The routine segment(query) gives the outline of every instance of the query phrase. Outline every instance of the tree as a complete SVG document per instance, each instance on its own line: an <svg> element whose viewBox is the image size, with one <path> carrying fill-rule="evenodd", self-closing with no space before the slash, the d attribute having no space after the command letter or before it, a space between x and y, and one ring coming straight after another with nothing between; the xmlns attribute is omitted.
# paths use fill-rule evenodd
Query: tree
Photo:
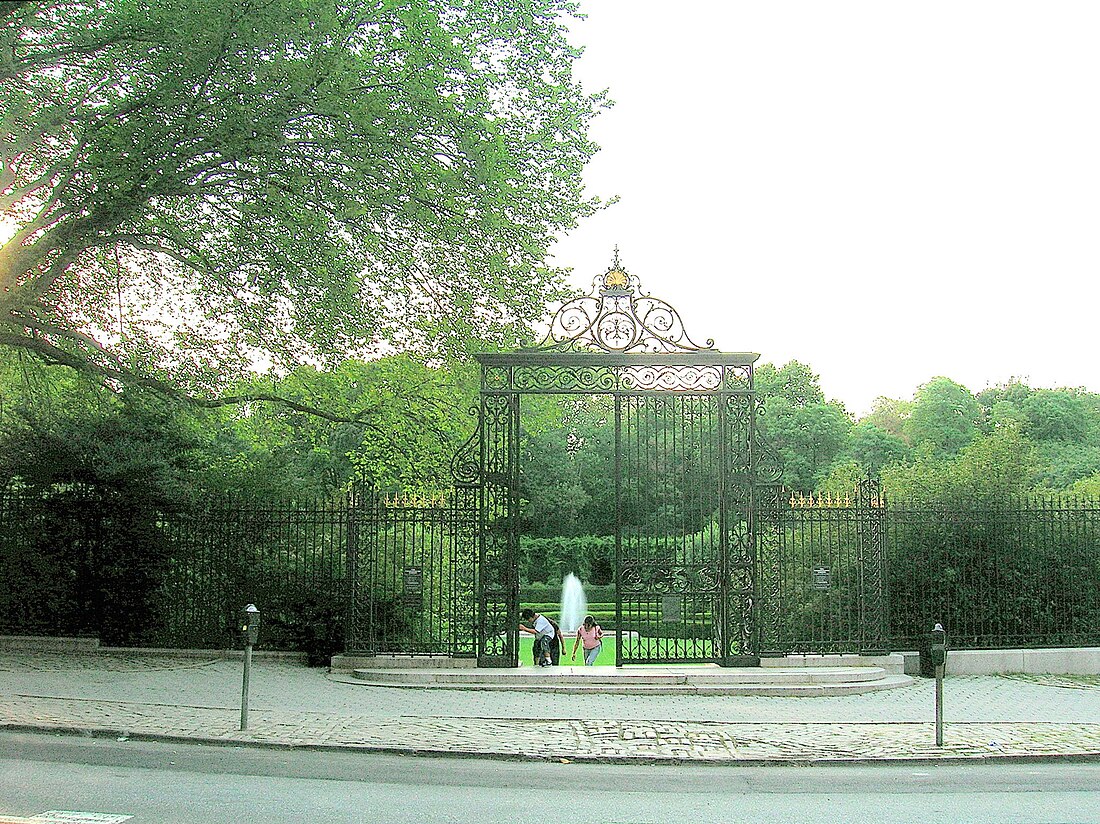
<svg viewBox="0 0 1100 824"><path fill-rule="evenodd" d="M913 447L928 442L936 455L953 455L971 441L978 432L978 424L982 417L981 408L974 396L963 386L945 377L936 377L918 389L909 415L904 424L905 433Z"/></svg>
<svg viewBox="0 0 1100 824"><path fill-rule="evenodd" d="M881 430L902 440L906 440L905 423L912 411L912 402L879 396L874 401L871 412L859 422L876 426Z"/></svg>
<svg viewBox="0 0 1100 824"><path fill-rule="evenodd" d="M615 520L614 457L614 409L609 396L532 396L528 401L522 427L520 445L520 487L523 506L521 529L524 534L543 537L551 536L606 535L614 531Z"/></svg>
<svg viewBox="0 0 1100 824"><path fill-rule="evenodd" d="M777 452L782 468L782 482L790 488L803 491L814 491L826 477L845 443L852 423L842 405L834 402L826 402L817 377L810 367L797 361L792 361L778 369L767 363L756 370L756 387L764 399L765 414L759 419L762 433L767 443Z"/></svg>
<svg viewBox="0 0 1100 824"><path fill-rule="evenodd" d="M850 430L848 443L844 451L845 455L850 456L862 469L864 477L868 475L878 477L885 466L906 461L911 451L903 439L866 420L862 420Z"/></svg>
<svg viewBox="0 0 1100 824"><path fill-rule="evenodd" d="M1076 488L1076 482L1100 472L1100 396L1073 388L1033 389L1016 380L1005 385L984 390L979 396L992 430L1011 426L1023 433L1036 448L1035 482L1040 489L1049 491Z"/></svg>
<svg viewBox="0 0 1100 824"><path fill-rule="evenodd" d="M1030 490L1035 458L1034 446L1017 428L1005 427L987 435L979 435L956 454L946 455L937 450L933 441L924 440L914 451L911 463L888 465L883 472L883 484L892 499L912 499L942 503L963 503L968 505L976 500L992 500L1024 494Z"/></svg>
<svg viewBox="0 0 1100 824"><path fill-rule="evenodd" d="M760 365L754 372L754 387L763 398L785 397L791 406L802 408L826 403L824 394L820 386L820 377L813 372L811 367L796 360L792 360L780 368L768 363Z"/></svg>
<svg viewBox="0 0 1100 824"><path fill-rule="evenodd" d="M575 12L569 0L363 0L188 0L83 1L6 3L0 12L0 207L15 219L14 236L0 247L0 342L104 378L190 393L211 403L237 400L223 389L260 358L284 373L299 364L332 365L344 357L404 348L433 356L463 352L474 339L515 344L561 288L560 273L541 265L555 235L598 206L583 195L580 171L596 149L585 131L605 98L584 93L570 75L579 52L567 44L564 19Z"/></svg>
<svg viewBox="0 0 1100 824"><path fill-rule="evenodd" d="M1100 472L1087 476L1076 481L1070 486L1068 491L1072 494L1093 499L1100 499Z"/></svg>
<svg viewBox="0 0 1100 824"><path fill-rule="evenodd" d="M0 485L17 493L5 499L0 544L0 578L19 599L0 598L0 610L7 619L20 614L29 626L42 626L66 634L96 631L106 644L148 643L156 626L157 592L167 566L169 533L163 513L189 500L197 489L207 439L203 430L193 425L194 408L136 388L114 393L71 371L23 369L26 353L0 353Z"/></svg>
<svg viewBox="0 0 1100 824"><path fill-rule="evenodd" d="M138 390L112 392L76 373L41 370L27 353L11 352L0 358L0 482L0 487L16 478L21 485L44 490L79 485L106 490L128 500L148 501L152 506L169 503L189 494L196 484L206 459L209 436L195 421L194 411L157 394Z"/></svg>
<svg viewBox="0 0 1100 824"><path fill-rule="evenodd" d="M1032 439L1038 441L1047 441L1052 440L1075 443L1085 439L1091 429L1098 429L1095 415L1090 416L1089 411L1077 392L1063 389L1049 390L1040 389L1032 392L1022 404L1022 410L1028 420L1027 432Z"/></svg>
<svg viewBox="0 0 1100 824"><path fill-rule="evenodd" d="M421 491L449 486L451 461L465 440L476 431L476 419L468 413L476 396L476 370L468 365L455 368L427 367L408 357L397 355L368 362L349 360L333 370L323 371L301 366L279 383L278 394L300 405L326 409L340 420L330 420L279 405L247 404L221 411L223 441L238 448L210 465L211 486L228 489L246 489L255 494L284 497L290 494L327 496L344 490L352 480L363 480L383 490Z"/></svg>

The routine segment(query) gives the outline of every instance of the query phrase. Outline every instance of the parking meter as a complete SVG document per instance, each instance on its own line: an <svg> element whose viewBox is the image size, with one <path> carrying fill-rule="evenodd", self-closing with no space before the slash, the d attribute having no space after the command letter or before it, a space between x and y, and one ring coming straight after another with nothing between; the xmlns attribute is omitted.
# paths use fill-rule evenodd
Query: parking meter
<svg viewBox="0 0 1100 824"><path fill-rule="evenodd" d="M936 623L931 633L931 660L935 670L936 687L935 698L936 703L935 710L935 723L936 745L943 747L943 681L946 658L946 634L942 624Z"/></svg>
<svg viewBox="0 0 1100 824"><path fill-rule="evenodd" d="M255 605L250 603L244 608L241 630L245 637L244 668L242 688L241 719L240 730L247 730L248 722L248 702L252 647L257 642L260 619L260 614L258 609Z"/></svg>
<svg viewBox="0 0 1100 824"><path fill-rule="evenodd" d="M245 607L241 629L245 636L245 641L248 646L256 645L258 638L258 633L260 621L260 614L258 608L253 604L249 604Z"/></svg>
<svg viewBox="0 0 1100 824"><path fill-rule="evenodd" d="M944 667L946 662L946 633L941 623L936 623L931 633L931 660L934 667Z"/></svg>

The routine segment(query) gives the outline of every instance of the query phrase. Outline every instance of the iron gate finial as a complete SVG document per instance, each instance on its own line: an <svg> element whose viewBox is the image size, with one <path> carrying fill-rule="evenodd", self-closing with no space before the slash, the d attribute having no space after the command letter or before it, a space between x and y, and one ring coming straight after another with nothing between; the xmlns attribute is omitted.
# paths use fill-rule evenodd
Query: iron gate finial
<svg viewBox="0 0 1100 824"><path fill-rule="evenodd" d="M642 291L638 278L630 274L621 262L619 248L616 244L611 265L594 282L592 293L565 303L553 317L549 332L537 348L564 351L579 351L679 353L714 349L714 340L708 339L704 345L696 344L688 335L677 310L669 304Z"/></svg>

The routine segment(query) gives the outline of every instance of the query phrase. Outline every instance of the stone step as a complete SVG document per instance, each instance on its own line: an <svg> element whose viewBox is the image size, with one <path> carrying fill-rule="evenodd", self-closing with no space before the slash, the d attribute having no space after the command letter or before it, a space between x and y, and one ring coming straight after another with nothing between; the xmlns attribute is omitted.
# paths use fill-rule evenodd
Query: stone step
<svg viewBox="0 0 1100 824"><path fill-rule="evenodd" d="M574 667L452 670L430 669L360 668L352 671L353 680L366 685L414 688L622 694L665 694L678 693L701 694L818 695L854 693L902 686L913 680L907 676L889 673L877 667L723 668L711 665L665 667Z"/></svg>

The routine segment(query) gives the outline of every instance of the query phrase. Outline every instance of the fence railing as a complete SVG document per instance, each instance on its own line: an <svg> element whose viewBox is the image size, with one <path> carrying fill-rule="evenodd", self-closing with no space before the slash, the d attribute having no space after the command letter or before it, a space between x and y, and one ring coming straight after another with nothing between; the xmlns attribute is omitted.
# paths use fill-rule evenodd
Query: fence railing
<svg viewBox="0 0 1100 824"><path fill-rule="evenodd" d="M473 655L477 599L475 520L471 490L451 491L445 499L412 501L374 496L276 505L226 498L173 509L144 507L75 487L39 494L24 490L0 492L0 634L95 635L111 646L228 647L238 643L238 611L248 602L263 605L263 642L272 648L315 650L319 658L334 650ZM919 649L934 622L944 623L953 649L1100 645L1100 501L1077 499L966 501L952 507L890 501L869 524L866 507L835 499L787 504L771 534L758 548L760 568L774 564L777 621L768 652L851 652L876 645L874 626L882 623L881 646L893 650ZM885 554L884 606L881 617L867 614L867 546L878 539Z"/></svg>
<svg viewBox="0 0 1100 824"><path fill-rule="evenodd" d="M350 539L348 544L346 575L349 598L349 620L345 647L348 652L368 654L391 653L469 657L476 655L475 634L476 595L474 591L476 548L473 492L463 489L413 496L365 491L354 496L349 508Z"/></svg>
<svg viewBox="0 0 1100 824"><path fill-rule="evenodd" d="M1036 499L1009 501L975 501L956 506L931 506L912 502L890 503L886 521L891 593L890 632L894 649L915 649L926 640L929 629L936 621L944 624L954 648L1011 648L1100 645L1100 501L1074 498Z"/></svg>
<svg viewBox="0 0 1100 824"><path fill-rule="evenodd" d="M866 593L865 582L874 579L873 564L883 565L881 540L873 552L867 550L867 509L852 498L843 499L784 496L778 510L758 520L758 565L761 588L760 597L764 615L761 650L767 654L859 652L886 646L884 620L870 626L867 598L879 598L878 612L882 611L886 592Z"/></svg>
<svg viewBox="0 0 1100 824"><path fill-rule="evenodd" d="M166 564L156 595L158 617L150 628L150 641L168 646L227 647L237 642L239 610L246 603L262 604L263 637L268 645L294 649L342 645L347 596L345 573L349 508L347 500L269 503L230 499L208 501L179 511L158 513Z"/></svg>

